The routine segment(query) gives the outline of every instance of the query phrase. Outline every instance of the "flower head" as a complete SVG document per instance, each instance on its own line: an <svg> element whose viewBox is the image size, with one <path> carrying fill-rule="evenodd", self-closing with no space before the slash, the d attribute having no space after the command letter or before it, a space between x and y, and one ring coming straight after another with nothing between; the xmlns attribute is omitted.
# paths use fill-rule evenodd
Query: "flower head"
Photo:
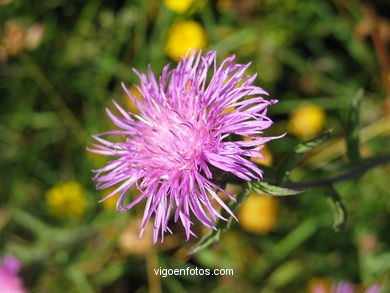
<svg viewBox="0 0 390 293"><path fill-rule="evenodd" d="M262 172L257 165L250 161L250 157L262 157L259 149L268 141L277 137L263 137L257 136L273 123L267 116L267 107L277 100L266 100L261 96L268 94L261 88L253 85L256 75L246 75L245 71L251 64L234 64L234 55L224 60L221 65L217 66L215 50L209 52L204 56L194 51L170 71L168 64L157 81L150 68L147 75L135 71L141 80L141 84L138 88L143 100L139 100L122 84L130 99L135 102L140 112L136 114L127 112L115 102L114 103L121 116L115 115L107 108L107 114L119 129L93 136L97 142L90 151L104 155L116 157L104 167L95 171L98 190L117 185L116 189L108 195L103 200L120 193L117 206L119 212L125 211L145 199L146 203L141 228L141 236L148 221L154 214L154 241L156 243L160 229L162 240L165 232L171 232L167 224L173 212L175 222L180 220L185 228L187 239L194 234L191 229L193 215L206 226L215 229L215 221L219 218L226 220L212 205L212 201L216 202L235 218L233 213L216 193L221 190L234 200L233 196L226 192L218 185L217 178L224 174L230 173L244 180L261 180ZM134 184L142 192L130 204L125 204L126 195ZM112 142L105 138L107 136L122 136L122 142ZM242 136L252 137L251 141L238 140ZM234 104L235 110L231 112L225 111Z"/></svg>
<svg viewBox="0 0 390 293"><path fill-rule="evenodd" d="M4 257L4 258L0 263L0 292L5 293L24 293L28 291L25 289L21 280L17 275L20 270L20 264L18 260L14 257L9 255Z"/></svg>

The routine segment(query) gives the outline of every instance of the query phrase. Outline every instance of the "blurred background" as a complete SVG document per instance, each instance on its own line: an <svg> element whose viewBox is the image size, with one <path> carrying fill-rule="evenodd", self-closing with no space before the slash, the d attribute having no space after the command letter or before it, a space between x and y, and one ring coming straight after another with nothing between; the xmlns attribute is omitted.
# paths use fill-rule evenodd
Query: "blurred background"
<svg viewBox="0 0 390 293"><path fill-rule="evenodd" d="M354 170L361 160L380 157L390 149L390 72L389 68L390 2L347 0L322 1L304 0L217 0L71 1L58 0L46 1L0 0L0 251L0 259L9 253L20 261L21 269L18 276L29 292L214 292L317 292L315 288L328 292L332 283L344 280L354 283L358 293L373 283L381 284L384 292L389 292L390 252L390 198L390 164L374 164L358 174ZM217 50L219 61L234 53L240 63L254 62L248 72L260 74L256 83L280 101L268 110L275 123L269 134L289 133L285 138L269 143L263 152L267 159L256 162L270 168L278 166L284 155L296 145L328 129L334 129L331 138L305 155L290 176L294 182L311 182L344 174L352 175L332 185L335 196L341 199L348 215L345 225L334 229L334 217L340 217L340 199L331 201L325 188L307 184L307 191L299 196L277 198L253 193L238 209L239 223L234 222L218 242L190 257L186 253L199 239L186 240L181 225L173 225L174 234L154 247L149 230L140 241L138 235L143 203L128 212L115 214L115 199L97 203L108 191L95 191L91 170L104 166L106 158L86 152L86 146L92 142L90 135L115 128L103 112L106 107L112 108L112 98L130 111L137 111L120 87L121 80L137 95L133 83L139 82L131 67L144 72L149 63L157 76L167 62L175 63L191 47ZM158 268L234 268L234 276L182 276L161 278L152 271ZM197 231L200 237L208 232L198 224Z"/></svg>

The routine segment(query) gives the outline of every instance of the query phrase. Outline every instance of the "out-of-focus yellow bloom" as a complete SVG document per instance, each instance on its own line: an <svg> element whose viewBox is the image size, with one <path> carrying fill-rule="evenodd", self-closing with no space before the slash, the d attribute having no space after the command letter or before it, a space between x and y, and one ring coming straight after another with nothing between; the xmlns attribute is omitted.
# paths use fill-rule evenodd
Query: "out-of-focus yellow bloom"
<svg viewBox="0 0 390 293"><path fill-rule="evenodd" d="M203 8L207 2L207 0L164 0L165 6L169 8L171 10L179 14L186 12L190 9L189 14L190 12L190 14Z"/></svg>
<svg viewBox="0 0 390 293"><path fill-rule="evenodd" d="M85 196L85 192L83 188L79 183L74 181L69 181L71 182L61 183L56 185L47 191L45 195L46 202L49 207L52 214L57 217L65 217L78 218L83 215L86 209L87 205L87 201Z"/></svg>
<svg viewBox="0 0 390 293"><path fill-rule="evenodd" d="M177 13L182 13L186 11L192 4L195 1L193 0L164 0L165 5L171 10Z"/></svg>
<svg viewBox="0 0 390 293"><path fill-rule="evenodd" d="M166 46L166 52L168 56L172 59L176 61L180 60L180 56L185 56L189 49L203 49L206 45L206 34L202 26L198 23L194 21L182 21L175 24L170 28L169 33L168 40Z"/></svg>
<svg viewBox="0 0 390 293"><path fill-rule="evenodd" d="M263 234L267 233L271 231L276 227L277 223L277 201L274 197L266 195L261 195L256 193L252 193L248 198L240 207L238 213L238 217L240 225L246 230L250 232L256 233Z"/></svg>
<svg viewBox="0 0 390 293"><path fill-rule="evenodd" d="M271 166L273 161L273 158L272 153L271 153L266 145L264 145L264 147L259 151L264 157L264 159L260 158L253 157L252 156L250 160L255 163L260 164L267 166ZM248 137L244 137L244 141L249 141L253 139L249 137Z"/></svg>
<svg viewBox="0 0 390 293"><path fill-rule="evenodd" d="M322 108L312 104L306 103L293 110L290 114L288 125L288 131L302 139L306 139L311 138L316 135L322 130L325 120L325 113Z"/></svg>
<svg viewBox="0 0 390 293"><path fill-rule="evenodd" d="M331 283L330 279L326 278L314 278L309 281L308 286L309 293L323 292L326 293L330 292L331 284Z"/></svg>

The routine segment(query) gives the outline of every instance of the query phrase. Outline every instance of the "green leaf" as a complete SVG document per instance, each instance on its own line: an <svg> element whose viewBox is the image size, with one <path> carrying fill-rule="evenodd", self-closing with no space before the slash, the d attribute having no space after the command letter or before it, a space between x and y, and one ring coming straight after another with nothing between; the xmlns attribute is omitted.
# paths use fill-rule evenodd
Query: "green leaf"
<svg viewBox="0 0 390 293"><path fill-rule="evenodd" d="M345 226L347 218L347 211L343 203L342 202L339 194L333 186L334 185L330 185L325 194L330 199L334 209L334 222L333 226L334 230L338 232L341 228Z"/></svg>
<svg viewBox="0 0 390 293"><path fill-rule="evenodd" d="M249 182L248 185L249 190L253 191L251 192L263 193L274 196L285 196L296 195L302 193L303 191L286 188L269 184L265 182Z"/></svg>
<svg viewBox="0 0 390 293"><path fill-rule="evenodd" d="M222 231L223 232L229 228L231 224L233 218L225 209L221 213L222 216L228 220L226 221L219 219L216 225L216 230L211 231L205 236L196 244L192 247L191 247L187 253L188 255L192 255L208 247L215 242L219 241ZM250 193L248 189L238 194L236 198L236 202L232 201L228 202L228 206L233 213L235 213L242 202L246 200Z"/></svg>
<svg viewBox="0 0 390 293"><path fill-rule="evenodd" d="M329 138L331 134L332 130L327 130L318 136L308 141L298 144L292 151L287 154L281 162L277 170L276 177L278 185L282 184L288 179L293 168L303 156L306 153Z"/></svg>
<svg viewBox="0 0 390 293"><path fill-rule="evenodd" d="M268 184L264 182L248 182L247 187L244 191L238 194L236 198L236 202L230 201L228 205L232 212L235 213L242 202L246 200L250 193L255 192L259 193L263 193L275 196L286 196L295 195L301 193L301 191L294 190ZM210 231L210 233L204 237L188 251L187 255L192 255L208 247L219 240L222 232L226 230L230 227L233 217L227 212L224 209L221 214L224 217L228 219L228 221L218 220L216 227L218 229Z"/></svg>
<svg viewBox="0 0 390 293"><path fill-rule="evenodd" d="M359 130L360 116L359 118L361 100L362 100L364 92L361 88L353 98L348 116L346 133L347 153L348 156L351 161L356 161L360 160L359 137Z"/></svg>

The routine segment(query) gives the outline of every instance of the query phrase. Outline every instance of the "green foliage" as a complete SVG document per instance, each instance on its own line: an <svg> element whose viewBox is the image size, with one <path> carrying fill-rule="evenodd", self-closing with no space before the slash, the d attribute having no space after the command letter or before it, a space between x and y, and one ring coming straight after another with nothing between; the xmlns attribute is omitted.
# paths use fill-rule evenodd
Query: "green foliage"
<svg viewBox="0 0 390 293"><path fill-rule="evenodd" d="M276 174L277 178L276 179L278 184L282 184L286 182L290 175L291 171L303 156L305 154L321 143L330 138L331 131L327 131L322 134L308 141L299 144L293 148L293 150L286 155L281 162L279 166Z"/></svg>

